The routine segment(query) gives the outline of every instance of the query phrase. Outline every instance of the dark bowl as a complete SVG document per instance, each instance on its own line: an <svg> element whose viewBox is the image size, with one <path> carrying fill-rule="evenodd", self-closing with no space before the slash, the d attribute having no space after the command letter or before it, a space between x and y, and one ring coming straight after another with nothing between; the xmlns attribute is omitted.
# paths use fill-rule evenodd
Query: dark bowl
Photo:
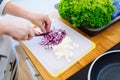
<svg viewBox="0 0 120 80"><path fill-rule="evenodd" d="M112 50L114 51L109 51L101 55L93 61L89 69L88 74L88 80L120 80L120 50Z"/></svg>
<svg viewBox="0 0 120 80"><path fill-rule="evenodd" d="M79 29L85 33L90 36L95 36L96 35L107 28L111 26L111 25L119 20L120 20L120 16L117 17L110 22L110 23L106 25L101 28L93 29L86 27L81 26L77 28Z"/></svg>

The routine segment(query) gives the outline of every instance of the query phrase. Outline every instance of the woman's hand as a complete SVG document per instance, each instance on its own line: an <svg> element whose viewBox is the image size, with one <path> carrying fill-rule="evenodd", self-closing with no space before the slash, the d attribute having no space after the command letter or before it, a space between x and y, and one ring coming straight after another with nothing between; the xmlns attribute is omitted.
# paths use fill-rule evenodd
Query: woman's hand
<svg viewBox="0 0 120 80"><path fill-rule="evenodd" d="M2 24L0 24L3 28L3 32L2 30L3 34L5 34L11 36L13 39L18 40L28 40L34 37L35 34L39 35L39 32L35 31L30 25L30 24L24 21L25 22L19 21L18 21L4 20L6 19L2 20L1 21Z"/></svg>
<svg viewBox="0 0 120 80"><path fill-rule="evenodd" d="M34 13L30 12L28 15L27 19L29 20L34 24L39 27L40 27L40 28L43 33L49 32L50 30L51 25L51 21L48 16L49 15L46 15L38 13Z"/></svg>
<svg viewBox="0 0 120 80"><path fill-rule="evenodd" d="M4 8L3 14L9 14L20 17L24 18L30 21L35 25L39 27L43 33L49 32L50 31L51 23L51 22L48 16L43 14L37 13L32 12L21 7L11 2L9 2L5 5L7 6Z"/></svg>

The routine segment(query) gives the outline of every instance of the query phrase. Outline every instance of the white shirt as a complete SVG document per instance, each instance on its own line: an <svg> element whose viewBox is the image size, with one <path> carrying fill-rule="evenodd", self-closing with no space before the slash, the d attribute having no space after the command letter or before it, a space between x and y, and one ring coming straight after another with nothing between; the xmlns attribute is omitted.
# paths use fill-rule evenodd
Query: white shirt
<svg viewBox="0 0 120 80"><path fill-rule="evenodd" d="M2 54L8 57L6 58L8 59L2 59L1 57L0 64L0 80L12 80L10 79L11 77L11 73L10 75L9 68L10 68L9 63L14 61L16 58L16 54L15 56L16 53L14 47L12 45L12 41L10 36L4 35L0 35L0 54ZM3 15L3 12L4 8L6 5L10 0L0 0L0 15ZM6 70L6 74L5 72Z"/></svg>
<svg viewBox="0 0 120 80"><path fill-rule="evenodd" d="M0 80L4 80L5 76L4 72L7 68L10 62L10 59L9 59L11 55L11 49L12 41L10 37L6 35L2 35L1 37L0 35L0 54L7 56L7 58L1 58L0 63ZM7 80L9 80L8 78Z"/></svg>
<svg viewBox="0 0 120 80"><path fill-rule="evenodd" d="M6 4L11 0L0 0L1 4L0 5L0 13L2 16L2 13ZM2 1L2 2L1 3L1 1Z"/></svg>

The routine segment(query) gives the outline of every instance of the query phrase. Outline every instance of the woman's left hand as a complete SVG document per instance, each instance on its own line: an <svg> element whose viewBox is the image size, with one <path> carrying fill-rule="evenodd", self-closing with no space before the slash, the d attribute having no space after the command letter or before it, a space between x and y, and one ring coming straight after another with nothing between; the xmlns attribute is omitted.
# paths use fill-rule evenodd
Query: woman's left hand
<svg viewBox="0 0 120 80"><path fill-rule="evenodd" d="M40 27L41 31L44 33L46 33L50 31L51 23L51 21L49 17L48 16L48 15L41 14L37 13L30 13L28 20L29 20L34 24L39 27Z"/></svg>

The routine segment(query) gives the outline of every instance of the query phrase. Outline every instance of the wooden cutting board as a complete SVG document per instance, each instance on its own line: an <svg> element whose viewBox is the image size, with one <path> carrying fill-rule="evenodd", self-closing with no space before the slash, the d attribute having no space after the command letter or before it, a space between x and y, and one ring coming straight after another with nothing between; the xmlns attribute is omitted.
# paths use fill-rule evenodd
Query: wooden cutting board
<svg viewBox="0 0 120 80"><path fill-rule="evenodd" d="M33 38L32 40L27 41L23 41L23 42L25 45L33 54L44 67L50 74L51 75L54 77L56 77L60 75L69 68L75 63L78 61L89 52L95 48L95 44L90 40L79 33L65 24L57 20L52 20L52 23L51 28L55 27L57 29L62 29L66 30L67 36L68 36L72 39L75 44L79 44L80 45L76 48L75 49L73 52L74 52L73 56L70 59L70 61L67 61L65 57L59 58L59 60L52 50L47 50L42 46L40 45L40 41L42 37L41 36L37 37L39 36ZM37 29L38 31L40 30L38 29Z"/></svg>

